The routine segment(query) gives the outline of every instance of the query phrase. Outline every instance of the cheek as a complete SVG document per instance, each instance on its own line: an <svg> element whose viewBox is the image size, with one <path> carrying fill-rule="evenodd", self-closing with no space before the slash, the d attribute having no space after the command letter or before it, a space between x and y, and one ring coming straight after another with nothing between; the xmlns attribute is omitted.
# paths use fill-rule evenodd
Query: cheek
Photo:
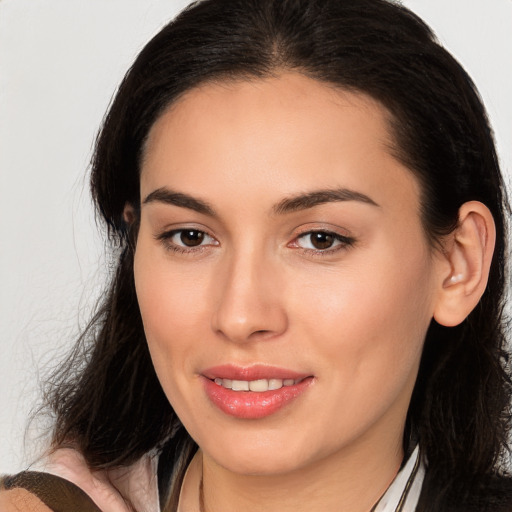
<svg viewBox="0 0 512 512"><path fill-rule="evenodd" d="M432 316L431 269L428 252L423 243L413 244L407 247L403 244L379 245L385 249L381 251L367 251L368 257L358 259L353 265L347 257L347 266L333 269L330 276L319 281L307 283L306 292L293 304L302 323L300 328L309 338L318 340L317 350L322 350L325 370L331 373L331 378L346 389L358 390L353 396L370 396L380 392L384 393L386 386L399 388L415 372L421 356L424 338Z"/></svg>
<svg viewBox="0 0 512 512"><path fill-rule="evenodd" d="M192 272L177 271L160 250L156 250L148 244L138 242L134 263L135 285L146 337L155 368L164 388L171 375L178 375L178 373L170 371L174 365L186 365L191 358L186 356L193 350L193 343L183 343L184 332L188 340L201 340L198 325L204 325L207 316L204 289L198 276Z"/></svg>

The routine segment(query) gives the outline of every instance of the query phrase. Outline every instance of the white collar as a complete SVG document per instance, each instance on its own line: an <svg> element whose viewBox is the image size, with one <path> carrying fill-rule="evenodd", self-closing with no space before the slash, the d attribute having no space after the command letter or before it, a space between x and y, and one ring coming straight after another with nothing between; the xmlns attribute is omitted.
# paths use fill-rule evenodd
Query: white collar
<svg viewBox="0 0 512 512"><path fill-rule="evenodd" d="M372 512L414 512L419 499L425 473L425 469L420 455L419 446L416 446L405 465L400 471L395 478Z"/></svg>

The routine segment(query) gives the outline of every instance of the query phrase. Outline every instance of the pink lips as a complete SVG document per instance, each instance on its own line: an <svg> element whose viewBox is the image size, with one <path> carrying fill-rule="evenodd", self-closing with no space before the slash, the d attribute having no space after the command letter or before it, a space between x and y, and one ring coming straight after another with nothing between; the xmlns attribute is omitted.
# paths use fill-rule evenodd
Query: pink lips
<svg viewBox="0 0 512 512"><path fill-rule="evenodd" d="M305 392L313 380L312 376L295 372L285 369L261 365L257 365L249 367L238 367L231 365L223 365L210 368L201 372L205 391L210 401L222 411L228 415L243 419L260 419L275 413ZM238 381L257 381L263 379L278 379L284 381L295 381L290 385L284 385L278 389L270 389L266 391L237 391L229 389L218 383L220 378Z"/></svg>

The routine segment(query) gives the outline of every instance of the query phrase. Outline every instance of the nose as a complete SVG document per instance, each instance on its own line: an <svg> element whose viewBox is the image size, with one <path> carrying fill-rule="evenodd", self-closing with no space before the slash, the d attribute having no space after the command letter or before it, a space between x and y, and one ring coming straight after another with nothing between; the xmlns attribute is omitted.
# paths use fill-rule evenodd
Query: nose
<svg viewBox="0 0 512 512"><path fill-rule="evenodd" d="M257 340L266 340L274 338L285 332L288 325L288 318L286 312L283 287L279 285L281 272L278 264L253 253L234 256L227 261L222 271L218 275L217 301L212 320L212 329L219 335L233 342L240 343Z"/></svg>

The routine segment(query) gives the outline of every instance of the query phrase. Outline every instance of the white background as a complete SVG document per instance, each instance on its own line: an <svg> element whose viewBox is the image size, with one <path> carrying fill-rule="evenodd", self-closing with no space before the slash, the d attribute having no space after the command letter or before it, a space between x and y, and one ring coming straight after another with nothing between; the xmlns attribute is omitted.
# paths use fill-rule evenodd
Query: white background
<svg viewBox="0 0 512 512"><path fill-rule="evenodd" d="M0 473L19 471L35 456L35 442L23 442L29 411L37 405L39 381L71 344L86 321L101 289L105 274L104 238L97 230L89 196L86 173L96 132L116 86L140 49L159 28L188 2L182 0L0 0ZM512 0L403 0L405 4L426 20L474 78L488 108L495 131L503 168L509 182L512 168ZM33 427L28 439L34 438Z"/></svg>

